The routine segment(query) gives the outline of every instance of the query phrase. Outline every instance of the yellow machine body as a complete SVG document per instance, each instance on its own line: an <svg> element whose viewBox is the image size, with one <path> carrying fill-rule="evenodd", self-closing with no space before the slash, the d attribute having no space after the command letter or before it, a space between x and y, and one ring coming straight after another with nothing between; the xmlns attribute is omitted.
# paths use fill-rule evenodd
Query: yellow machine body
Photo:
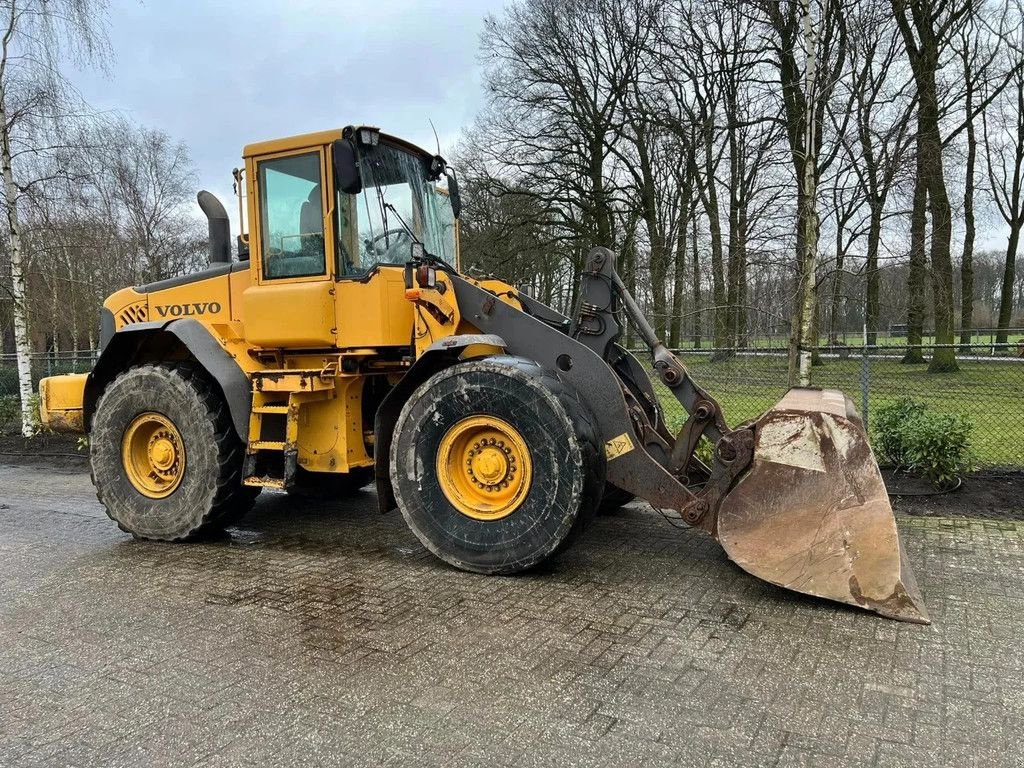
<svg viewBox="0 0 1024 768"><path fill-rule="evenodd" d="M42 423L54 432L84 433L83 398L88 374L70 374L61 376L49 377L42 380L40 386L40 414Z"/></svg>
<svg viewBox="0 0 1024 768"><path fill-rule="evenodd" d="M343 137L340 130L308 134L247 145L244 149L244 208L250 231L243 240L251 255L248 262L236 262L230 271L218 270L188 276L188 280L123 289L109 296L103 307L113 316L113 331L118 334L138 324L165 323L184 319L198 321L246 373L253 377L260 372L294 370L296 374L281 379L272 391L264 379L253 378L257 399L280 404L291 393L296 411L294 442L298 465L310 471L344 473L355 467L372 466L373 413L364 414L363 395L367 379L375 376L397 381L415 360L408 355L410 339L415 339L414 349L421 354L431 342L459 333L475 333L476 329L461 320L453 295L446 301L437 289L418 289L434 295L453 315L445 322L426 312L415 313L415 298L406 291L404 265L378 265L365 274L344 275L329 246L337 238L354 238L356 232L338 233L337 200L331 169L333 144ZM323 271L313 276L268 278L266 265L275 258L265 239L260 208L267 196L260 185L262 165L277 159L313 156L318 166L322 217ZM40 387L43 426L58 432L86 432L82 401L87 374L46 378ZM322 371L330 381L313 392L303 391L303 371ZM515 288L495 280L482 281L514 303ZM458 269L458 233L453 222L451 244L454 268ZM467 356L493 353L493 348L467 349ZM436 284L443 287L446 277L439 273ZM161 359L173 360L179 349Z"/></svg>
<svg viewBox="0 0 1024 768"><path fill-rule="evenodd" d="M568 318L501 281L472 279L459 271L457 180L441 158L371 128L353 127L248 145L235 177L246 234L239 237L239 261L230 261L226 211L213 196L201 191L198 202L210 220L210 267L201 272L115 292L101 311L102 352L91 374L44 378L40 389L42 422L53 431L90 432L96 491L128 481L131 485L106 493L106 509L125 529L146 537L180 541L246 510L261 487L290 489L344 480L357 490L375 477L382 511L399 506L413 531L431 551L457 567L484 573L515 573L562 550L607 495L638 496L716 537L736 564L763 580L907 621L928 622L927 612L901 547L885 488L861 421L842 393L795 390L758 420L730 429L715 399L693 382L681 361L660 342L615 269L615 254L598 246L587 256L575 317ZM618 343L626 318L646 345L658 378L689 415L678 435L671 435L647 370ZM697 445L706 437L714 447L709 466L696 459ZM176 392L193 404L183 411Z"/></svg>

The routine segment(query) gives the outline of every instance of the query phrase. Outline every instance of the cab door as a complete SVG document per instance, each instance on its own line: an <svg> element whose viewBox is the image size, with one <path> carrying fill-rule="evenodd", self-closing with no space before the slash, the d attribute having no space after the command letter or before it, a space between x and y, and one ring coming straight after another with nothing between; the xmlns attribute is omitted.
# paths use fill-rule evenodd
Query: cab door
<svg viewBox="0 0 1024 768"><path fill-rule="evenodd" d="M325 148L318 146L247 159L250 229L254 282L243 293L243 320L246 339L254 345L273 348L320 348L336 346L333 260L330 256L330 244L333 240L328 190Z"/></svg>

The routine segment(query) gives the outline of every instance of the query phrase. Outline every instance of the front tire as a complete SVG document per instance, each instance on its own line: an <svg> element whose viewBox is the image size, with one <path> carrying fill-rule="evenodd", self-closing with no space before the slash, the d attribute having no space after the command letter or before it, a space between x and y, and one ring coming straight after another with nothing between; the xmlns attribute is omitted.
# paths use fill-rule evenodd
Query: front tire
<svg viewBox="0 0 1024 768"><path fill-rule="evenodd" d="M605 481L605 460L594 419L576 393L553 373L528 360L514 357L497 357L458 364L431 377L413 393L399 416L390 455L391 478L399 508L409 526L425 547L443 560L460 569L487 574L511 574L533 567L566 547L594 515Z"/></svg>
<svg viewBox="0 0 1024 768"><path fill-rule="evenodd" d="M91 430L90 445L92 476L99 500L120 528L140 538L171 541L184 540L220 529L238 520L251 508L259 491L242 486L243 442L236 436L224 399L200 369L187 364L173 365L141 365L120 374L106 389L98 403Z"/></svg>

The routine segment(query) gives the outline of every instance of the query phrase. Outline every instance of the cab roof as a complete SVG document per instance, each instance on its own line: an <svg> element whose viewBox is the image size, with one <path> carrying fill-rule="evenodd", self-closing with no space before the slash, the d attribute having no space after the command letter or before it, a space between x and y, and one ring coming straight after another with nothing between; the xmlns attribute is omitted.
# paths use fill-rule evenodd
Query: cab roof
<svg viewBox="0 0 1024 768"><path fill-rule="evenodd" d="M348 129L339 128L331 130L303 134L248 144L243 147L243 158L273 154L309 147L329 144L343 137L343 132ZM431 156L428 152L406 140L384 133L380 133L381 138L391 143L399 145L425 156ZM370 126L349 126L353 130Z"/></svg>

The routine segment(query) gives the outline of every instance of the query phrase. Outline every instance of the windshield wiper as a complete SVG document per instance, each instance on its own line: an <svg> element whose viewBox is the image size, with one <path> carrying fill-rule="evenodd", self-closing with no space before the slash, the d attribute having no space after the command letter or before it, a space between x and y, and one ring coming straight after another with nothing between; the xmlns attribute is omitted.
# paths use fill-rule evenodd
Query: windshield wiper
<svg viewBox="0 0 1024 768"><path fill-rule="evenodd" d="M385 203L384 206L393 212L413 242L422 246L424 254L430 260L436 262L442 262L437 256L427 251L425 244L418 238L396 209L392 203Z"/></svg>

